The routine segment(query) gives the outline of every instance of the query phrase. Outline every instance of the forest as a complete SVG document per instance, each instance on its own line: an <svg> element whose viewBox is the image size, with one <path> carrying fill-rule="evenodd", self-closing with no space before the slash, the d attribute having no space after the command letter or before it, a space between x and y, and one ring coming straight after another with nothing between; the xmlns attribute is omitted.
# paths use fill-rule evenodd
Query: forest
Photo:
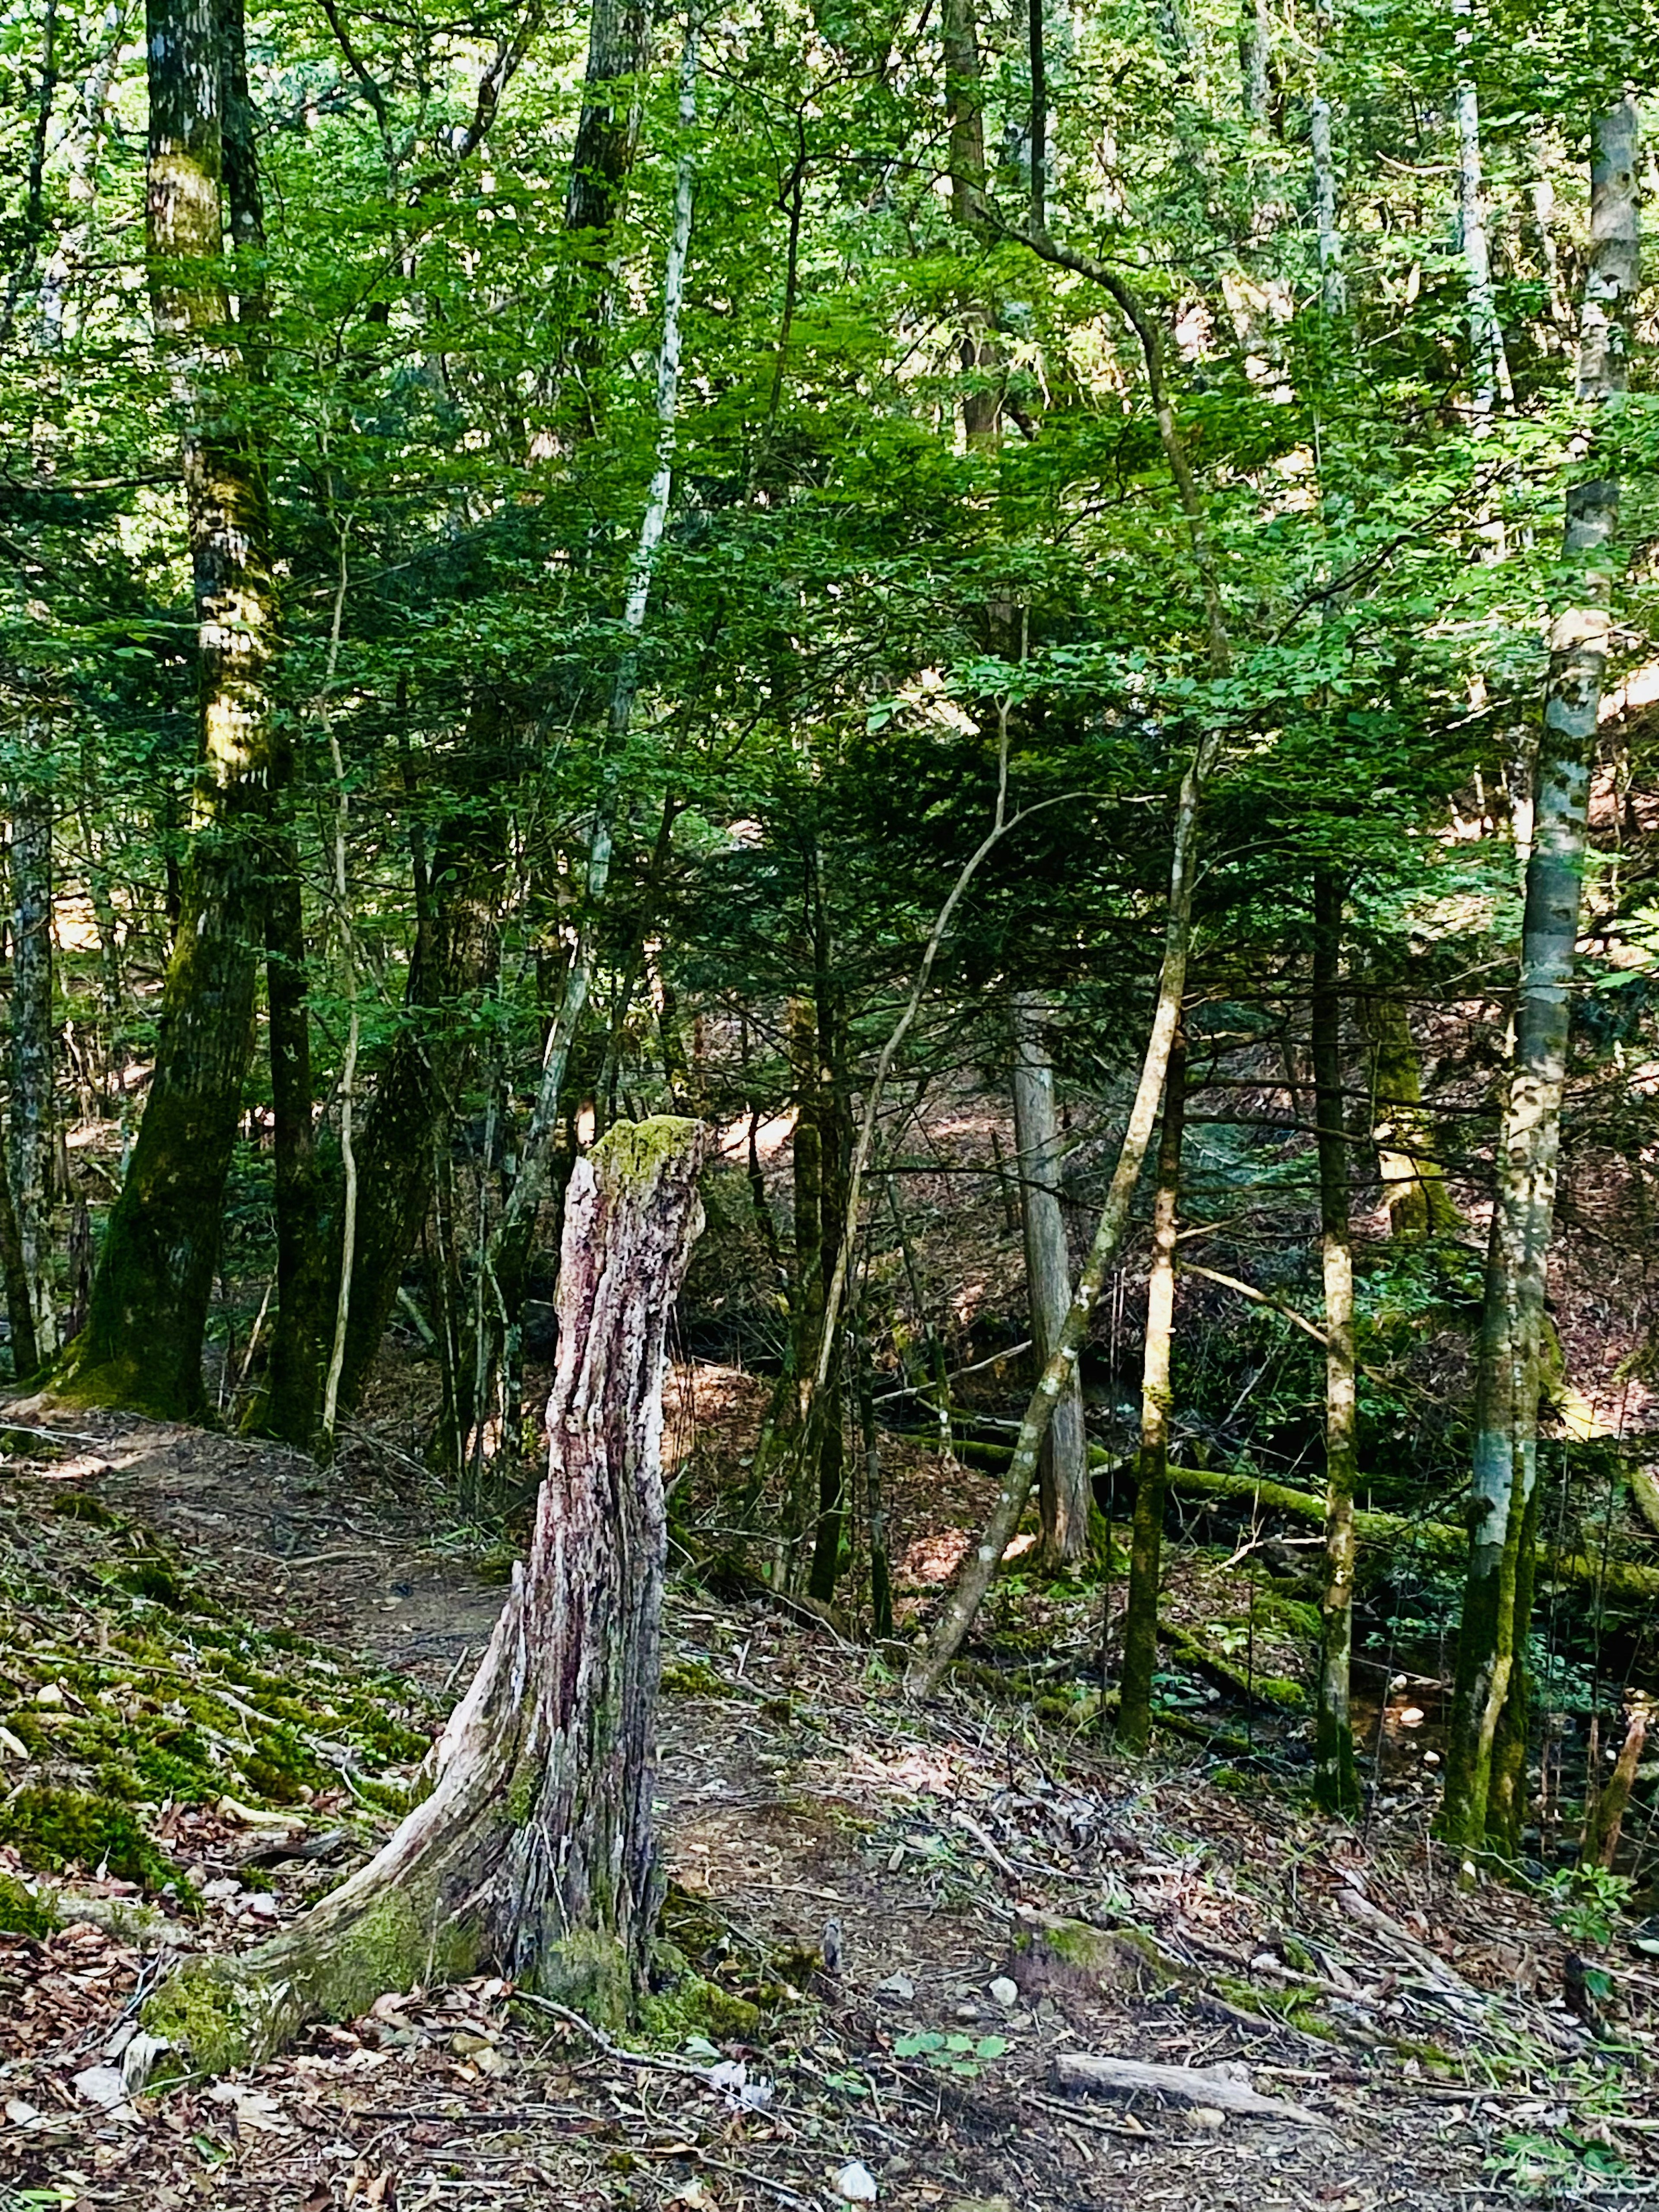
<svg viewBox="0 0 1659 2212"><path fill-rule="evenodd" d="M1185 2195L1201 2205L1632 2202L1659 2185L1659 1286L1650 1279L1659 1127L1659 333L1641 278L1659 15L1521 0L0 0L0 2206L104 2204L1085 2207Z"/></svg>

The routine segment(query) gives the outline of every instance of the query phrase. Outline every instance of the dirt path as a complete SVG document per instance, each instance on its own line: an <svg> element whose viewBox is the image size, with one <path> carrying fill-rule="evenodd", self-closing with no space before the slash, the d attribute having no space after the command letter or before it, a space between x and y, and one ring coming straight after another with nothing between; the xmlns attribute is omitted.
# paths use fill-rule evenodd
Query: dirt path
<svg viewBox="0 0 1659 2212"><path fill-rule="evenodd" d="M855 2160L895 2212L1001 2212L1166 2205L1203 2212L1361 2212L1516 2201L1528 2173L1610 2204L1647 2193L1648 2024L1627 2011L1613 2055L1561 2007L1565 1940L1533 1909L1504 1893L1460 1899L1416 1845L1373 1858L1349 1835L1182 1768L1127 1769L1030 1726L1018 1710L946 1701L917 1712L868 1656L759 1607L732 1607L682 1592L671 1603L659 1797L671 1891L665 1929L696 1971L740 2007L711 2028L720 2053L769 2089L708 2082L695 2045L647 2064L599 2052L556 2021L507 2006L499 1982L383 1999L368 2020L314 2032L295 2053L234 2084L191 2084L106 2118L89 2113L72 2077L107 2051L156 1966L94 1929L67 1929L39 1946L28 1996L57 2033L0 2085L0 2106L35 2114L0 2131L0 2172L21 2191L3 2212L85 2205L169 2212L187 2204L313 2212L339 2204L503 2212L530 2206L838 2207ZM337 1485L300 1456L184 1429L93 1418L33 1478L83 1487L219 1565L228 1605L441 1683L460 1674L495 1621L501 1591L430 1553L395 1473ZM1077 2051L1248 2072L1257 2090L1310 2110L1312 2123L1068 2098L1056 2087L1056 2058ZM270 1923L227 1916L209 1940L240 1945ZM1097 1925L1091 1949L1051 1932L1064 1917ZM301 1884L275 1881L278 1915L301 1908Z"/></svg>

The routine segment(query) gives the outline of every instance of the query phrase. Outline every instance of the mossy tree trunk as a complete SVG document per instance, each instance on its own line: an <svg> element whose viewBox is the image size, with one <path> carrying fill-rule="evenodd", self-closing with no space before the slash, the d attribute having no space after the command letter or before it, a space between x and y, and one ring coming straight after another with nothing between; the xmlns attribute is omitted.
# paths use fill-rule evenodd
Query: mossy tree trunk
<svg viewBox="0 0 1659 2212"><path fill-rule="evenodd" d="M649 1813L666 1531L660 1463L661 1395L669 1316L701 1219L696 1186L702 1143L699 1125L666 1117L614 1127L574 1170L568 1194L558 1294L559 1357L548 1418L551 1461L538 1500L532 1541L478 1673L437 1747L432 1790L369 1864L283 1935L250 1953L188 1965L149 2003L146 2021L211 2071L269 2055L308 2019L353 2017L382 1992L489 1969L578 2006L599 2022L623 2026L641 1991L660 1886Z"/></svg>
<svg viewBox="0 0 1659 2212"><path fill-rule="evenodd" d="M1404 998L1384 986L1374 982L1361 1000L1362 1021L1372 1054L1372 1134L1392 1238L1401 1243L1421 1243L1427 1236L1455 1236L1466 1224L1448 1188L1430 1122L1423 1107L1420 1062Z"/></svg>
<svg viewBox="0 0 1659 2212"><path fill-rule="evenodd" d="M276 621L264 487L248 417L249 362L226 335L232 326L224 271L223 63L221 28L210 0L148 0L146 33L149 106L146 251L157 348L171 372L181 412L184 501L193 571L201 747L179 919L163 993L155 1075L127 1176L110 1218L84 1328L63 1374L75 1397L127 1404L170 1418L202 1410L201 1352L219 1243L223 1197L253 1044L253 1006L263 901L262 847L276 757L268 687Z"/></svg>
<svg viewBox="0 0 1659 2212"><path fill-rule="evenodd" d="M1537 1413L1547 1352L1547 1294L1591 770L1612 627L1608 605L1620 488L1610 475L1576 482L1567 491L1564 559L1577 568L1581 596L1553 623L1536 771L1534 846L1528 863L1514 1048L1500 1132L1477 1380L1471 1534L1441 1825L1447 1839L1473 1852L1491 1843L1509 1856L1518 1847L1527 1705L1526 1650L1532 1594L1530 1528L1536 1516ZM1639 283L1637 105L1629 95L1596 122L1591 155L1591 240L1581 330L1577 394L1595 419L1626 386L1623 323Z"/></svg>
<svg viewBox="0 0 1659 2212"><path fill-rule="evenodd" d="M1125 1620L1117 1736L1126 1751L1144 1754L1151 1737L1152 1687L1157 1660L1163 1519L1166 1503L1171 1407L1171 1364L1177 1231L1186 1085L1185 1036L1178 1030L1169 1059L1159 1146L1143 1364L1141 1428L1132 1523L1131 1562Z"/></svg>

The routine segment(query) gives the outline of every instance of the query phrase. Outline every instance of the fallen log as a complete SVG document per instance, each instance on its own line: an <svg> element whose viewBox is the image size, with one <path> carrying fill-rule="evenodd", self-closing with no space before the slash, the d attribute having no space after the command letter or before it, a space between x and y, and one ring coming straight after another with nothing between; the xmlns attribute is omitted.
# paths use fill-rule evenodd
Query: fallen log
<svg viewBox="0 0 1659 2212"><path fill-rule="evenodd" d="M1311 1525L1323 1528L1325 1501L1291 1486L1258 1477L1170 1465L1168 1476L1170 1488L1185 1496L1224 1498L1255 1503ZM1644 1601L1659 1595L1659 1570L1623 1559L1603 1559L1580 1553L1558 1553L1542 1544L1536 1548L1538 1577L1602 1591L1606 1595ZM1431 1555L1463 1561L1468 1556L1468 1535L1465 1527L1444 1522L1413 1521L1410 1516L1369 1510L1356 1510L1356 1532L1362 1545L1408 1542Z"/></svg>
<svg viewBox="0 0 1659 2212"><path fill-rule="evenodd" d="M1170 1464L1167 1480L1170 1491L1193 1498L1222 1498L1254 1503L1319 1528L1324 1527L1325 1500L1268 1478ZM1559 1552L1540 1544L1536 1552L1538 1577L1601 1592L1606 1596L1644 1603L1659 1596L1659 1568L1621 1559L1605 1559L1580 1552ZM1414 1520L1407 1516L1366 1509L1355 1510L1356 1533L1362 1545L1395 1544L1406 1540L1430 1555L1462 1562L1468 1558L1468 1532L1462 1524ZM958 1443L959 1455L988 1469L1000 1469L1012 1457L1009 1448L981 1439ZM1131 1472L1130 1462L1094 1447L1089 1458L1096 1471ZM1654 1485L1652 1503L1659 1514L1659 1484Z"/></svg>
<svg viewBox="0 0 1659 2212"><path fill-rule="evenodd" d="M1099 2055L1061 2053L1054 2060L1059 2085L1070 2090L1122 2095L1152 2093L1187 2104L1241 2115L1285 2120L1310 2127L1330 2124L1304 2106L1261 2095L1250 2085L1242 2066L1237 2074L1224 2068L1191 2068Z"/></svg>

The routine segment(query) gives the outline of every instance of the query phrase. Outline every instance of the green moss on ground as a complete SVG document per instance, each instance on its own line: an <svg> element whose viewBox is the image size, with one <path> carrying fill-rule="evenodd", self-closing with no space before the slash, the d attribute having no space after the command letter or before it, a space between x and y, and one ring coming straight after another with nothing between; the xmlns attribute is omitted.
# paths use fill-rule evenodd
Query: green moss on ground
<svg viewBox="0 0 1659 2212"><path fill-rule="evenodd" d="M110 1875L156 1891L177 1877L177 1869L154 1843L129 1805L88 1790L27 1785L0 1803L0 1841L12 1844L28 1867L56 1873L76 1864L90 1872L105 1866Z"/></svg>
<svg viewBox="0 0 1659 2212"><path fill-rule="evenodd" d="M49 1895L38 1895L15 1877L0 1869L0 1931L38 1938L51 1933L58 1923Z"/></svg>
<svg viewBox="0 0 1659 2212"><path fill-rule="evenodd" d="M640 2004L640 2022L648 2039L659 2047L678 2048L695 2035L714 2041L755 2041L761 2031L764 2019L759 2006L695 1973L686 1973L661 1993L644 1998Z"/></svg>

